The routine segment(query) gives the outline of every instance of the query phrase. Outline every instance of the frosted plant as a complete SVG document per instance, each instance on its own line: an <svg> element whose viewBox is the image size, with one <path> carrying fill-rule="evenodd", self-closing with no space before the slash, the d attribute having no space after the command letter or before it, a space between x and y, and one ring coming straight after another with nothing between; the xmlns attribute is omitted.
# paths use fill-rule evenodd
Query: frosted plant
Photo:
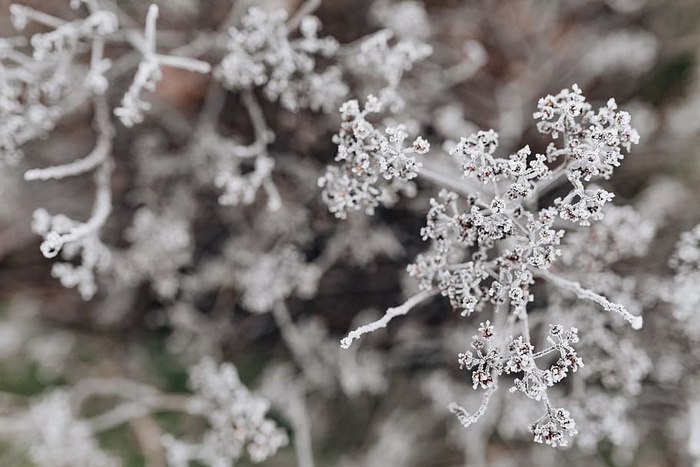
<svg viewBox="0 0 700 467"><path fill-rule="evenodd" d="M142 99L141 95L144 90L154 91L158 82L162 79L161 66L167 66L200 73L208 73L211 67L208 63L190 58L158 54L156 50L156 22L159 10L157 5L152 4L149 8L143 37L139 45L140 50L143 55L132 84L122 100L121 106L114 109L114 113L126 127L130 127L143 121L143 113L151 108L150 104Z"/></svg>
<svg viewBox="0 0 700 467"><path fill-rule="evenodd" d="M16 29L22 30L32 21L51 29L50 32L33 34L29 42L33 53L29 56L18 50L27 43L23 38L0 39L0 82L2 86L0 111L5 123L0 131L0 161L14 163L22 156L21 146L33 140L46 136L54 127L59 118L70 111L87 96L79 86L81 70L72 68L74 57L80 53L80 41L92 40L91 69L84 81L87 89L102 95L105 89L104 72L109 68L110 62L102 57L105 38L117 30L118 24L116 16L110 12L100 9L95 2L89 2L89 16L80 20L69 22L21 5L11 5L10 10L12 22Z"/></svg>
<svg viewBox="0 0 700 467"><path fill-rule="evenodd" d="M47 68L53 77L42 85L41 93L32 99L41 99L44 93L48 99L58 100L74 86L64 69L70 65L80 50L79 45L81 40L91 41L90 69L85 82L87 90L93 95L94 119L98 135L95 149L83 158L63 165L30 170L25 173L25 180L58 180L94 171L97 188L95 204L90 219L80 222L61 215L52 216L42 209L36 210L32 229L44 238L41 249L45 257L52 258L61 253L65 260L80 259L78 265L68 262L55 264L51 272L67 287L77 287L84 299L89 299L97 292L95 273L105 272L110 264L110 252L100 240L99 234L112 209L111 177L113 166L111 158L112 142L115 131L110 121L108 102L104 95L107 85L104 74L111 66L110 60L104 58L105 39L118 31L117 17L113 12L102 9L98 2L87 1L89 16L84 19L68 22L20 5L13 5L11 9L14 26L22 30L30 20L52 28L50 32L33 34L30 41L36 64L27 63L29 59L13 52L7 56L27 67ZM145 34L140 46L144 57L138 69L134 82L115 113L127 127L142 120L142 112L149 106L139 98L143 88L152 90L160 77L160 65L173 66L201 72L207 72L210 66L204 62L185 58L160 55L155 52L155 23L158 12L157 5L149 7ZM16 155L16 146L40 134L29 134L6 142L7 150ZM35 113L35 118L43 120L46 132L53 128L53 120L61 114L43 116ZM16 93L8 95L20 102L21 96ZM17 121L17 128L22 134L22 123ZM11 49L12 45L4 40L3 45ZM15 104L11 102L6 108L12 109Z"/></svg>
<svg viewBox="0 0 700 467"><path fill-rule="evenodd" d="M110 252L100 239L99 234L111 211L112 206L111 177L113 166L111 151L114 130L110 122L105 101L100 96L94 99L96 125L99 133L96 147L90 154L73 162L58 166L30 170L25 173L25 180L38 180L61 179L93 171L96 187L96 198L91 217L85 222L73 220L62 214L51 216L45 209L35 210L32 227L34 232L42 236L41 252L47 258L54 258L60 253L65 260L80 258L80 265L74 265L70 262L55 263L52 269L52 275L60 280L65 287L77 287L83 299L89 299L96 293L97 287L95 274L106 270L111 260Z"/></svg>
<svg viewBox="0 0 700 467"><path fill-rule="evenodd" d="M74 0L13 8L9 18L26 36L0 38L0 160L21 166L29 187L23 195L3 198L0 254L13 269L3 280L10 295L26 284L25 235L34 207L33 229L41 238L41 253L56 260L51 273L91 302L73 302L74 292L32 286L31 295L40 303L26 328L26 304L11 302L12 321L0 329L4 357L38 363L42 385L66 381L73 385L33 402L2 393L0 434L30 449L29 460L40 465L111 465L139 450L148 464L227 466L265 461L292 441L299 465L421 465L435 453L434 463L484 465L513 463L510 444L526 438L556 447L575 442L580 448L561 453L549 449L523 448L532 465L553 465L581 457L582 466L611 443L619 453L644 444L646 427L632 416L658 388L657 373L649 374L656 338L637 345L628 336L657 291L639 279L655 227L628 206L613 206L609 179L638 138L628 115L612 100L598 110L587 103L577 86L539 100L540 93L574 79L584 88L614 84L597 78L620 70L630 79L624 96L634 96L650 67L675 63L672 51L689 43L670 44L638 28L654 30L661 11L634 13L645 1L463 3L377 0L366 3L305 1L161 2ZM691 323L693 268L678 252L671 264L677 276L661 283L682 324ZM696 363L682 340L663 339L665 383L685 380ZM204 359L190 370L191 394L183 392L171 368L203 357L234 360L263 375L255 393L243 386L233 365ZM389 346L379 333L354 341L417 307L442 300L455 315L434 313L391 330ZM90 117L94 122L94 149L71 160L60 147L81 137ZM401 289L407 300L378 317L373 311L357 315L339 349L336 332L348 326L348 311L392 304ZM647 181L642 162L614 181L626 198ZM648 144L661 154L681 138L665 138L663 124ZM64 189L91 187L94 177L94 207L80 211L93 196L64 195ZM127 443L108 453L101 440L126 434ZM151 384L117 378L83 379L86 374L122 374ZM658 106L655 81L638 95ZM72 452L62 452L57 433L79 446ZM0 445L0 463L15 462L13 444L9 454ZM394 265L415 257L402 278ZM536 103L537 136L527 121ZM290 451L269 462L289 465ZM155 388L161 383L179 385L165 393ZM105 355L92 364L93 344ZM446 331L439 321L462 321ZM644 334L657 338L657 321ZM358 275L373 275L363 286Z"/></svg>
<svg viewBox="0 0 700 467"><path fill-rule="evenodd" d="M553 407L547 390L584 365L574 346L579 340L577 327L566 329L553 323L543 348L538 348L530 336L527 305L535 299L530 289L539 278L581 299L589 300L627 320L636 329L641 328L642 318L629 312L625 307L555 272L566 230L553 225L560 218L571 231L603 218L605 205L613 198L613 194L590 183L594 177L609 178L623 157L622 152L638 142L639 136L631 126L629 114L618 110L614 99L595 112L575 84L571 89L540 99L535 117L538 130L562 144L551 143L544 154L532 154L527 146L507 158L496 157L498 134L490 129L462 139L450 152L472 185L446 179L450 188L461 187L460 194L442 188L438 199L432 199L422 237L433 242L430 251L417 257L416 262L408 267L409 273L420 281L421 291L396 308L390 308L384 317L350 332L341 342L345 349L364 334L385 326L394 317L404 314L436 293L447 297L452 307L463 316L491 311L498 324L485 320L471 343L474 350L459 355L460 366L472 372L473 388L485 390L482 403L473 415L457 404L449 406L464 426L469 426L483 414L502 374L516 374L512 389L544 404L545 414L531 425L535 441L557 446L566 444L565 434L576 435L575 425L566 409ZM371 173L373 162L382 174L384 154L373 146L357 146L365 137L371 143L378 133L365 119L355 100L341 107L345 128L336 140L339 145L339 160L348 180L355 173ZM325 199L331 211L342 216L347 207L363 207L371 214L379 192L375 185L379 176L366 177L361 198L370 202L344 201L354 192L321 179ZM554 200L551 205L533 209L541 191L563 179L570 184L569 193ZM419 166L405 162L404 178L410 179L421 175ZM536 361L557 353L557 360L541 369ZM415 144L428 150L429 146L418 139ZM522 330L520 335L513 337L518 322ZM354 138L342 139L352 128Z"/></svg>
<svg viewBox="0 0 700 467"><path fill-rule="evenodd" d="M29 451L30 457L38 466L45 466L68 467L78 465L83 465L87 467L110 466L116 466L120 465L119 461L107 454L99 448L93 436L91 428L87 422L76 418L70 399L70 393L60 390L56 390L43 398L32 406L28 414L28 422L27 441L31 446ZM70 449L65 448L70 445Z"/></svg>
<svg viewBox="0 0 700 467"><path fill-rule="evenodd" d="M397 2L392 2L381 0L373 3L371 13L379 22L396 33L399 38L403 39L423 41L429 37L431 32L429 18L424 6L421 2L412 0Z"/></svg>
<svg viewBox="0 0 700 467"><path fill-rule="evenodd" d="M188 222L172 210L159 215L147 208L141 208L135 213L133 225L124 233L131 246L124 251L116 254L114 260L114 270L120 282L131 284L137 284L143 281L149 281L159 296L165 299L173 299L179 288L179 279L178 270L191 263L192 255L192 240Z"/></svg>
<svg viewBox="0 0 700 467"><path fill-rule="evenodd" d="M553 292L550 296L551 303L546 311L547 315L562 322L577 323L580 339L576 346L577 354L585 356L585 365L580 368L572 382L567 408L577 423L579 432L576 445L588 451L595 450L598 442L604 439L621 446L631 446L638 435L636 424L630 417L641 393L642 381L651 371L651 359L641 348L628 340L621 340L619 335L624 335L625 329L609 315L584 302L578 302ZM621 300L625 299L614 285L604 291ZM628 306L632 307L633 302L627 301Z"/></svg>
<svg viewBox="0 0 700 467"><path fill-rule="evenodd" d="M246 451L253 462L262 462L288 443L288 436L273 421L265 418L270 403L252 394L241 384L234 366L230 364L224 364L219 367L211 360L205 359L191 369L190 380L197 397L189 403L190 410L204 414L209 424L209 430L205 433L201 443L195 444L179 440L167 434L163 439L170 465L187 467L193 460L214 467L233 465Z"/></svg>
<svg viewBox="0 0 700 467"><path fill-rule="evenodd" d="M242 302L250 312L262 313L271 311L277 302L282 301L291 296L296 292L303 296L311 296L314 292L320 271L310 265L306 265L303 256L293 248L286 248L279 251L273 251L268 254L261 254L239 255L240 278L239 283L244 292Z"/></svg>
<svg viewBox="0 0 700 467"><path fill-rule="evenodd" d="M10 426L3 426L3 435L17 438L28 447L29 456L38 466L118 466L120 462L99 447L95 435L141 417L147 417L152 412L165 410L179 412L190 417L203 418L209 427L200 442L186 441L165 433L161 440L169 466L189 466L194 461L210 467L228 467L236 464L244 456L257 463L262 462L288 443L287 433L266 416L269 406L268 401L250 392L240 381L235 367L229 363L218 365L208 357L191 367L189 377L194 394L164 394L152 387L124 379L85 379L69 390L56 389L37 401ZM113 406L87 418L79 416L86 402L95 398L112 398Z"/></svg>
<svg viewBox="0 0 700 467"><path fill-rule="evenodd" d="M643 257L647 252L656 232L656 227L654 223L635 210L632 206L619 206L608 204L604 210L604 216L601 222L591 225L588 229L571 232L566 238L567 248L562 251L562 262L571 267L576 266L590 273L610 273L608 266L626 258Z"/></svg>
<svg viewBox="0 0 700 467"><path fill-rule="evenodd" d="M700 326L698 311L700 296L698 292L698 280L700 280L700 224L687 231L682 233L676 243L668 264L673 274L670 278L654 277L651 283L658 292L659 297L670 306L670 311L677 322L669 324L666 336L670 344L662 346L658 349L658 362L654 369L654 375L657 379L678 389L683 401L677 413L683 417L685 423L679 422L675 426L681 439L687 440L687 452L694 461L694 465L698 464L697 440L699 435L698 426L697 378L698 356L696 351Z"/></svg>
<svg viewBox="0 0 700 467"><path fill-rule="evenodd" d="M25 86L27 82L31 82L27 72L20 67L11 67L4 63L5 60L13 59L24 65L29 59L13 49L22 42L0 39L0 95L0 116L4 123L0 128L0 162L7 164L16 164L22 157L21 147L28 142L44 136L54 128L55 123L63 112L58 104L42 102L42 90L36 86Z"/></svg>
<svg viewBox="0 0 700 467"><path fill-rule="evenodd" d="M318 38L321 24L317 17L307 15L288 18L285 9L272 10L268 12L260 8L252 7L243 18L241 28L231 27L228 32L230 37L227 47L229 51L215 71L216 76L228 88L235 91L262 86L266 97L273 101L279 101L284 108L293 111L306 108L328 111L349 91L341 79L341 70L336 66L327 67L323 72L316 72L316 60L313 56L330 57L338 51L339 43L332 37ZM294 39L289 36L298 27L302 37Z"/></svg>
<svg viewBox="0 0 700 467"><path fill-rule="evenodd" d="M371 225L366 216L356 215L349 215L344 225L329 241L324 252L328 262L334 262L340 258L345 258L351 262L360 266L367 266L377 257L382 255L392 258L398 257L403 251L403 247L391 230L385 227Z"/></svg>
<svg viewBox="0 0 700 467"><path fill-rule="evenodd" d="M244 106L247 111L254 130L255 141L248 145L243 145L234 140L221 137L206 123L201 126L198 141L203 155L204 161L211 165L215 171L213 175L213 184L223 191L218 201L223 205L251 205L255 200L258 193L262 188L267 197L267 209L274 211L281 209L281 201L280 196L271 176L275 165L275 160L269 156L268 147L274 140L274 133L269 129L259 103L251 92L247 91L241 95ZM253 170L243 174L244 165L253 163Z"/></svg>

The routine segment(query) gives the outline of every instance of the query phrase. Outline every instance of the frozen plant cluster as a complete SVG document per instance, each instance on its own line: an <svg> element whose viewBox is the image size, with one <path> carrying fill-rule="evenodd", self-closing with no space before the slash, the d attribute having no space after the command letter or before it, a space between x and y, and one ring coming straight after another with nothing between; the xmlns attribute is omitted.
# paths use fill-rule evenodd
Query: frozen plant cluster
<svg viewBox="0 0 700 467"><path fill-rule="evenodd" d="M336 66L328 67L322 72L316 72L316 60L313 56L332 57L337 51L340 44L332 37L318 38L321 22L314 16L293 17L288 24L287 11L280 9L269 13L253 6L243 18L241 30L233 27L229 30L230 39L227 45L228 52L215 73L226 87L233 90L246 89L252 86L263 86L264 95L272 101L278 100L283 107L294 112L304 108L330 110L338 98L342 98L349 90L341 79L341 69ZM289 38L289 27L299 26L301 37L293 40Z"/></svg>
<svg viewBox="0 0 700 467"><path fill-rule="evenodd" d="M0 242L0 363L0 440L0 464L116 466L136 460L148 466L321 465L384 467L388 465L609 465L643 457L657 437L696 458L698 370L700 230L680 231L700 218L677 186L693 186L692 119L697 83L671 90L667 82L684 73L686 49L696 35L672 37L658 24L691 15L678 5L661 12L657 0L427 2L416 0L234 0L221 2L105 0L19 1L0 13ZM658 175L680 173L688 179L673 184Z"/></svg>
<svg viewBox="0 0 700 467"><path fill-rule="evenodd" d="M507 157L497 157L498 133L489 129L464 138L449 151L467 181L459 194L444 187L437 198L431 199L425 227L421 231L422 238L432 243L429 253L420 254L407 271L419 280L421 291L398 309L390 308L384 318L350 333L341 343L346 348L363 334L383 326L396 315L405 313L418 303L436 294L448 297L451 307L465 317L489 312L499 325L497 330L489 320L483 322L471 345L474 350L459 354L460 366L472 372L473 389L485 389L483 403L472 416L457 403L450 407L466 428L482 416L502 374L517 375L510 392L518 391L543 404L545 414L531 425L535 441L557 446L567 444L563 434L576 435L575 423L566 409L552 407L547 390L584 365L574 346L579 340L577 327L564 330L560 324L551 324L544 349L536 349L528 320L528 304L535 300L531 290L538 278L623 318L635 329L642 328L642 317L629 312L624 306L566 277L557 264L567 232L587 227L603 218L606 206L614 195L593 183L593 179L608 179L625 155L640 139L627 112L619 110L613 98L597 111L586 101L577 85L540 99L535 117L538 130L554 139L543 154L532 154L528 145ZM409 153L427 154L431 145L419 136L408 151L402 147L407 135L403 127L387 128L388 140L364 119L368 109L380 110L373 95L361 113L357 101L349 101L340 108L344 127L335 140L339 145L336 161L342 164L346 182L327 186L330 171L319 181L330 210L343 218L348 208L372 213L383 190L378 187L379 175L388 180L396 178L405 182L419 176L421 167ZM568 184L570 191L537 210L539 194L553 183ZM540 369L537 359L550 360L553 353L560 354L552 364ZM554 228L559 219L562 228Z"/></svg>
<svg viewBox="0 0 700 467"><path fill-rule="evenodd" d="M346 218L348 211L361 210L371 215L380 204L387 205L394 202L400 189L410 190L410 180L416 177L421 164L414 156L426 154L431 147L423 137L418 137L406 148L406 140L409 136L405 124L385 128L383 132L377 129L366 117L371 114L380 113L385 103L370 94L362 110L357 100L351 100L343 104L340 109L342 122L340 132L335 135L333 141L339 146L335 161L342 162L341 167L331 165L318 182L324 200L336 217Z"/></svg>

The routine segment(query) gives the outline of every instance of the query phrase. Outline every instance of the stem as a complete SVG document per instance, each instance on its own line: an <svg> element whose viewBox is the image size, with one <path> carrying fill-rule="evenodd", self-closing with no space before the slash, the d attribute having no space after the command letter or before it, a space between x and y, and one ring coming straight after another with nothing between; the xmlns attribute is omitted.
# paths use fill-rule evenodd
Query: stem
<svg viewBox="0 0 700 467"><path fill-rule="evenodd" d="M423 291L406 300L401 306L388 308L383 317L378 320L362 326L350 332L346 337L341 340L341 348L348 349L354 341L358 339L363 335L381 328L385 328L392 319L398 316L406 315L413 308L427 299L438 293L435 291Z"/></svg>
<svg viewBox="0 0 700 467"><path fill-rule="evenodd" d="M315 384L322 385L327 382L330 376L325 371L319 361L320 355L313 352L309 349L308 342L300 333L293 321L286 304L279 299L273 306L272 313L279 328L283 339L291 352L294 359L308 380Z"/></svg>
<svg viewBox="0 0 700 467"><path fill-rule="evenodd" d="M113 167L111 160L106 160L95 175L97 187L97 194L91 217L87 222L75 228L68 233L60 237L63 244L80 240L96 232L103 226L111 212L112 206L112 201L110 179Z"/></svg>
<svg viewBox="0 0 700 467"><path fill-rule="evenodd" d="M109 119L109 112L106 101L103 97L97 97L94 99L95 105L95 114L94 119L99 132L98 140L96 146L88 156L66 164L39 169L28 170L24 175L25 180L29 181L38 180L60 179L85 173L94 169L107 160L112 148L112 139L114 130Z"/></svg>
<svg viewBox="0 0 700 467"><path fill-rule="evenodd" d="M119 405L108 411L89 419L88 423L93 432L99 432L108 430L127 422L133 419L145 416L156 410L176 411L190 413L187 406L191 399L189 396L162 396L158 395L153 398L136 402L130 401Z"/></svg>
<svg viewBox="0 0 700 467"><path fill-rule="evenodd" d="M209 63L199 60L187 57L183 57L177 56L156 54L155 56L160 65L187 70L193 72L205 74L211 71L211 66Z"/></svg>
<svg viewBox="0 0 700 467"><path fill-rule="evenodd" d="M299 467L314 467L315 465L312 446L311 421L308 411L308 407L305 399L305 395L302 393L297 401L293 416L292 424L294 429L294 446L297 457Z"/></svg>
<svg viewBox="0 0 700 467"><path fill-rule="evenodd" d="M468 196L472 195L476 193L481 195L485 194L477 188L473 186L464 186L451 178L424 166L419 169L419 175L420 175L438 185L448 187L463 195ZM490 207L483 201L479 203L486 207Z"/></svg>
<svg viewBox="0 0 700 467"><path fill-rule="evenodd" d="M241 94L242 101L251 119L255 135L257 140L267 144L271 142L273 137L265 119L262 109L257 99L253 93L249 91L246 91Z"/></svg>
<svg viewBox="0 0 700 467"><path fill-rule="evenodd" d="M144 34L144 49L143 51L144 55L150 55L155 53L156 43L156 23L159 13L159 7L155 4L150 4L146 18Z"/></svg>
<svg viewBox="0 0 700 467"><path fill-rule="evenodd" d="M480 405L476 412L470 415L464 407L454 402L449 404L448 409L452 414L456 415L461 424L465 428L478 421L485 412L492 396L496 391L498 386L497 383L497 378L494 378L494 384L485 391Z"/></svg>
<svg viewBox="0 0 700 467"><path fill-rule="evenodd" d="M607 298L590 290L583 288L580 283L568 280L558 276L546 270L542 270L531 268L533 274L545 279L562 288L573 292L578 298L590 300L598 304L607 311L617 313L624 319L630 323L633 329L638 330L642 328L643 322L643 317L632 315L624 306L610 302Z"/></svg>

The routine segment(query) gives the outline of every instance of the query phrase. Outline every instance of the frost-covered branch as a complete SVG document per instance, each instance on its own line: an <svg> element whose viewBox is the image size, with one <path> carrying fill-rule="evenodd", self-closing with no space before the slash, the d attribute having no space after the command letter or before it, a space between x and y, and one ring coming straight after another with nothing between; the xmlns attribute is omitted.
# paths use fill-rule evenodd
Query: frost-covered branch
<svg viewBox="0 0 700 467"><path fill-rule="evenodd" d="M537 275L548 280L555 285L571 292L581 299L591 300L601 306L604 310L618 314L624 319L629 322L633 329L638 330L642 328L643 320L642 316L634 316L623 306L619 304L613 303L603 296L581 286L580 283L566 279L554 274L550 271L543 270L535 272Z"/></svg>
<svg viewBox="0 0 700 467"><path fill-rule="evenodd" d="M399 316L405 315L411 311L414 307L436 294L434 291L422 291L406 300L402 305L396 307L388 308L383 316L379 319L371 323L362 326L350 332L346 337L341 340L341 348L348 349L354 341L358 339L363 335L386 327L390 321Z"/></svg>
<svg viewBox="0 0 700 467"><path fill-rule="evenodd" d="M483 394L481 403L476 411L471 415L466 409L455 402L453 402L448 406L448 410L457 417L464 428L467 428L478 421L483 416L486 411L492 395L497 391L498 385L494 383L493 386L489 387Z"/></svg>
<svg viewBox="0 0 700 467"><path fill-rule="evenodd" d="M29 181L38 180L60 179L72 176L80 175L91 171L107 160L111 153L112 147L112 141L114 134L114 129L109 119L109 112L105 98L94 97L95 118L96 128L98 132L97 142L96 146L90 154L86 157L67 164L40 169L36 169L28 170L24 175L25 180Z"/></svg>
<svg viewBox="0 0 700 467"><path fill-rule="evenodd" d="M126 127L130 127L143 121L145 111L150 109L150 104L142 100L141 94L145 90L153 92L162 77L161 66L166 66L183 69L199 73L208 73L212 67L207 63L196 59L156 54L156 22L159 11L157 4L151 4L146 17L146 23L143 38L140 47L143 57L138 68L132 84L122 100L121 106L114 109L114 113Z"/></svg>

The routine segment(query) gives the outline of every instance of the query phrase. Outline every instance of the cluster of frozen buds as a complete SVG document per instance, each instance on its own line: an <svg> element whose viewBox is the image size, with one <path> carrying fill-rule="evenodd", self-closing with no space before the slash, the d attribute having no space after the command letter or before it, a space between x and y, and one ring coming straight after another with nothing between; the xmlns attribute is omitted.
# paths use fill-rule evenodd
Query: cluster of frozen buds
<svg viewBox="0 0 700 467"><path fill-rule="evenodd" d="M90 15L84 19L68 22L17 4L10 6L10 19L17 30L22 30L32 21L48 27L50 31L33 34L28 42L24 37L0 38L0 119L4 122L0 127L0 163L16 163L22 156L22 146L30 141L44 137L52 130L57 122L83 93L80 76L82 69L70 66L73 57L79 53L84 42L91 40L95 43L93 54L94 63L101 57L101 46L106 37L117 29L117 18L111 13L98 9L91 9ZM31 45L31 54L24 51L27 45Z"/></svg>
<svg viewBox="0 0 700 467"><path fill-rule="evenodd" d="M538 443L545 443L553 447L567 446L568 442L564 437L565 433L570 437L574 436L578 433L575 421L570 417L570 412L562 408L554 408L548 407L547 412L539 419L529 427L534 436L534 441Z"/></svg>
<svg viewBox="0 0 700 467"><path fill-rule="evenodd" d="M388 205L395 200L397 191L407 188L408 182L416 177L421 164L414 155L424 155L429 151L430 145L423 137L417 137L408 148L404 145L409 136L406 125L387 126L383 132L366 118L372 114L379 114L383 108L383 102L371 94L362 109L357 100L351 100L344 103L340 109L342 122L340 130L332 139L339 146L335 160L342 165L328 167L325 174L319 179L323 200L337 217L345 218L348 212L354 210L362 210L369 214L373 214L375 208L381 204Z"/></svg>
<svg viewBox="0 0 700 467"><path fill-rule="evenodd" d="M394 33L388 29L383 29L369 36L362 41L359 52L351 61L350 67L358 72L371 76L383 86L378 93L379 98L393 111L401 111L406 103L397 89L405 73L413 68L414 64L423 60L432 54L432 46L419 41L405 40L393 41Z"/></svg>
<svg viewBox="0 0 700 467"><path fill-rule="evenodd" d="M497 345L493 344L494 328L488 320L479 327L482 337L474 335L472 345L476 353L469 351L459 354L458 359L461 368L472 370L472 378L473 388L489 389L496 384L495 379L502 374L525 374L515 380L510 392L521 391L536 402L546 398L545 389L563 380L570 370L575 373L584 364L572 345L578 342L578 330L573 327L564 332L562 325L551 325L547 340L550 346L538 352L534 352L534 346L521 336L514 338L510 335L504 342ZM534 361L559 351L559 358L546 370L539 369Z"/></svg>
<svg viewBox="0 0 700 467"><path fill-rule="evenodd" d="M624 157L622 150L630 151L631 145L639 143L639 134L631 126L631 117L626 111L617 111L617 105L614 99L609 99L606 106L593 112L591 105L587 103L578 86L574 85L571 90L566 89L555 96L549 95L538 102L538 111L533 116L540 120L536 126L541 133L550 134L555 141L561 133L564 141L563 147L559 148L552 143L546 150L547 162L562 161L560 165L551 176L558 176L563 170L574 189L563 198L556 199L554 203L563 219L578 223L584 226L590 225L590 220L600 220L602 207L613 198L613 194L597 187L585 187L584 182L590 182L593 177L608 179Z"/></svg>
<svg viewBox="0 0 700 467"><path fill-rule="evenodd" d="M118 459L112 457L100 448L87 421L78 417L71 403L71 394L61 389L57 389L43 397L32 405L27 414L27 421L26 442L30 445L29 454L32 461L40 467L54 466L59 467L67 467L79 465L89 467L116 467L121 464ZM65 448L70 445L70 449Z"/></svg>

